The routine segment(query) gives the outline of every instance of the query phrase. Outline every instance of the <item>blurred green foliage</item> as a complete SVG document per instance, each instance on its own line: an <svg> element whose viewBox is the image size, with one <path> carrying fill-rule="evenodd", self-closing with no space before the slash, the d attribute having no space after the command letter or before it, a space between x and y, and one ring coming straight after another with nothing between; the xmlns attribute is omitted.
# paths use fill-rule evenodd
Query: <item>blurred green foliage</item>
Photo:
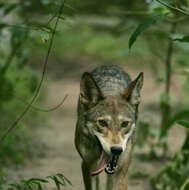
<svg viewBox="0 0 189 190"><path fill-rule="evenodd" d="M55 184L56 189L59 190L62 188L60 187L69 186L67 185L72 186L72 185L71 181L64 176L65 175L61 173L57 173L56 175L47 176L46 178L35 178L23 179L19 182L17 182L7 183L4 172L1 172L0 175L0 186L1 190L37 190L42 190L46 189L46 188L51 181ZM46 186L43 185L47 184L46 185Z"/></svg>
<svg viewBox="0 0 189 190"><path fill-rule="evenodd" d="M165 69L164 67L165 79L161 81L165 84L165 90L160 97L161 119L161 125L159 131L156 136L154 136L155 139L159 139L157 144L155 146L161 145L163 149L162 157L165 158L169 150L167 143L167 137L168 133L173 126L177 122L187 128L188 128L188 121L179 121L179 120L188 118L189 114L189 109L177 111L177 113L174 113L172 104L171 99L172 95L170 91L171 83L171 78L174 71L182 71L182 75L187 73L183 71L189 69L189 63L183 60L176 62L177 64L173 64L173 59L179 55L180 57L184 57L185 52L183 51L183 47L189 48L188 39L188 35L185 29L182 34L177 33L177 27L183 25L184 16L189 18L188 12L183 12L183 8L186 8L187 11L189 10L188 5L185 0L181 3L180 1L171 1L167 2L158 0L158 5L155 0L149 4L151 14L149 19L140 24L139 25L131 36L129 40L129 48L135 43L136 39L140 34L146 30L148 30L151 25L155 25L157 28L161 26L157 22L157 20L163 22L163 23L167 22L170 27L169 32L165 29L161 31L167 35L163 35L162 38L158 36L160 43L166 40L167 42L167 48L164 61ZM169 165L164 167L160 172L153 177L151 181L152 189L163 189L167 190L172 189L176 190L179 189L188 189L189 187L188 181L189 165L188 166L189 160L188 150L189 144L189 134L187 130L185 138L183 140L183 144L179 151L175 155L173 159ZM139 130L139 138L138 142L140 146L145 143L140 143L144 141L146 142L151 134L151 129L148 127L150 123L141 122L140 125L142 129ZM150 142L149 144L151 147L151 156L153 152L154 157L157 157L154 148ZM164 13L164 18L158 16ZM186 45L180 44L174 42L180 42ZM152 35L156 36L153 31ZM177 49L176 53L173 48ZM154 53L158 56L157 52ZM179 13L183 15L181 17ZM186 77L186 81L189 79ZM184 104L184 98L183 101Z"/></svg>
<svg viewBox="0 0 189 190"><path fill-rule="evenodd" d="M158 158L156 147L164 149L164 153L169 152L169 147L167 147L167 137L171 129L175 123L180 122L179 124L187 126L188 110L189 101L188 97L189 89L189 70L188 53L189 49L188 36L188 17L182 13L168 8L155 0L148 0L144 1L140 0L132 1L127 0L109 1L70 0L66 2L64 15L61 16L62 21L67 23L61 22L56 35L56 45L54 48L57 57L70 60L79 60L82 56L86 56L106 62L114 62L124 64L131 64L137 67L150 68L154 75L158 86L167 87L162 92L159 98L159 110L161 110L161 124L156 128L151 127L152 120L143 118L139 122L137 141L138 147L149 146L150 148L147 158L150 159ZM0 3L3 18L0 24L0 111L3 116L0 119L0 127L2 134L23 109L24 105L16 100L15 95L26 100L30 98L37 86L39 73L34 70L28 63L31 57L34 62L42 59L42 54L46 51L52 29L51 27L57 12L60 5L60 1L41 0L12 0ZM153 177L151 181L153 189L180 189L184 184L187 190L188 187L187 181L189 168L189 157L187 148L189 147L189 134L186 128L186 136L180 149L175 155L169 165L165 166L161 172ZM37 118L40 114L35 112L30 112L20 124L18 129L13 133L7 137L5 143L1 146L0 159L1 163L11 163L13 158L16 163L24 162L22 154L27 155L31 155L31 147L30 126L36 126L39 120L31 121L33 117ZM182 86L182 101L178 101L176 106L172 99L172 92L166 89L171 87L169 72L170 76L175 75L181 76L181 79L177 79ZM188 1L164 0L163 2L172 7L189 12L189 6ZM136 173L133 177L140 178L146 178L147 174ZM170 70L166 69L166 65L172 66ZM162 158L166 159L166 155L162 154Z"/></svg>
<svg viewBox="0 0 189 190"><path fill-rule="evenodd" d="M8 129L15 121L23 111L27 104L23 102L29 102L36 89L38 84L39 72L33 69L28 63L32 56L31 44L33 44L33 39L32 31L36 31L40 37L40 31L44 33L52 32L50 26L44 25L38 21L32 20L32 23L28 19L28 13L35 14L31 8L39 3L35 1L28 1L23 3L19 1L8 1L0 3L0 10L2 13L2 17L0 25L0 91L0 111L1 115L0 120L0 139L5 134ZM23 163L25 160L33 155L33 147L36 142L32 139L33 135L31 132L35 126L40 126L40 121L43 117L39 112L30 111L24 118L24 120L17 124L17 129L7 136L0 146L0 165L15 163ZM40 12L38 9L39 14L46 15L52 6L57 6L57 2L55 3L45 1L39 6L42 6L44 11ZM41 146L39 143L38 148L35 150L37 154Z"/></svg>
<svg viewBox="0 0 189 190"><path fill-rule="evenodd" d="M68 57L69 58L73 57L77 57L80 55L86 55L94 57L98 57L106 60L108 59L112 60L115 56L119 59L122 55L121 56L121 51L124 51L125 46L126 45L120 41L124 40L125 42L125 37L118 39L114 38L111 34L109 34L105 31L98 32L91 28L91 27L83 25L79 26L75 26L71 27L63 25L60 29L61 29L61 35L55 48L57 55L61 56L62 54ZM79 34L79 39L78 36L73 34L76 29ZM65 51L62 51L62 47L63 49ZM63 37L66 36L66 38Z"/></svg>
<svg viewBox="0 0 189 190"><path fill-rule="evenodd" d="M118 1L111 0L107 2L108 1L95 0L97 1L82 0L84 1L71 0L70 2L69 0L69 5L74 8L74 10L79 11L79 14L90 14L107 15L111 15L111 16L115 14L118 15L123 13L124 11L133 9L134 8L142 10L146 8L146 4L144 1L140 0L131 1L127 0L116 0Z"/></svg>

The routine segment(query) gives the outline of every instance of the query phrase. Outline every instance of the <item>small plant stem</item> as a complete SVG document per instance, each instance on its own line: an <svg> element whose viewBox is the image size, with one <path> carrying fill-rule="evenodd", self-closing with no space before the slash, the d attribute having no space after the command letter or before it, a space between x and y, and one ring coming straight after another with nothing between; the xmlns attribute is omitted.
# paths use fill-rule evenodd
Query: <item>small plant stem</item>
<svg viewBox="0 0 189 190"><path fill-rule="evenodd" d="M164 2L165 1L159 0L155 0L158 2L168 8L182 14L186 16L189 16L189 13L177 7L175 7Z"/></svg>
<svg viewBox="0 0 189 190"><path fill-rule="evenodd" d="M13 60L13 59L15 56L18 50L18 48L19 50L22 44L22 42L20 42L16 44L11 50L10 54L8 55L7 60L6 60L4 65L2 69L0 74L2 75L0 76L4 76L7 70L11 64Z"/></svg>
<svg viewBox="0 0 189 190"><path fill-rule="evenodd" d="M188 177L182 186L181 186L180 190L185 190L185 188L189 183L189 179Z"/></svg>
<svg viewBox="0 0 189 190"><path fill-rule="evenodd" d="M171 80L172 70L171 66L173 53L173 48L174 46L173 41L170 37L168 44L168 47L166 56L165 65L165 73L166 77L165 82L165 93L168 97L170 96L170 92ZM163 128L168 121L170 117L171 111L170 101L166 102L168 103L163 103L163 105L161 107L162 116L161 121L161 128ZM167 141L163 142L163 157L166 157L167 147L167 143L165 142ZM171 25L170 32L172 34L174 34L176 30L176 23L172 23Z"/></svg>
<svg viewBox="0 0 189 190"><path fill-rule="evenodd" d="M27 106L24 110L17 118L12 124L5 132L0 139L1 144L2 143L10 132L17 127L17 124L22 120L25 115L30 109L37 98L39 94L41 87L43 83L46 72L48 61L53 44L54 40L55 34L59 20L59 17L62 13L64 6L64 4L66 0L63 0L62 4L61 5L59 10L57 19L56 19L55 23L51 37L49 44L48 50L46 55L45 57L44 66L43 64L43 69L42 73L41 78L33 96L31 100Z"/></svg>
<svg viewBox="0 0 189 190"><path fill-rule="evenodd" d="M189 144L189 130L186 134L186 137L181 149L182 150L188 150ZM188 157L188 159L189 159L189 158Z"/></svg>
<svg viewBox="0 0 189 190"><path fill-rule="evenodd" d="M169 96L170 88L171 72L171 66L173 51L173 40L171 39L169 39L169 41L167 53L165 65L166 69L166 80L165 91ZM174 34L176 29L176 23L172 23L170 31L171 34Z"/></svg>

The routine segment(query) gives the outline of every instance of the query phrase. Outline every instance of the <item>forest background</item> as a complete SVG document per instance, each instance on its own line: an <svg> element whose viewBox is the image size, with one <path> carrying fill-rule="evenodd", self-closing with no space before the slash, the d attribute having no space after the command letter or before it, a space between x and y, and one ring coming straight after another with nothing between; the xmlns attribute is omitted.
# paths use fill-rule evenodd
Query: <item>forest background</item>
<svg viewBox="0 0 189 190"><path fill-rule="evenodd" d="M65 189L83 189L80 167L80 159L74 148L73 141L76 118L76 108L79 91L79 81L83 71L89 71L100 65L119 65L129 72L134 80L139 72L143 71L145 77L137 131L136 143L132 165L129 171L129 185L133 190L142 189L180 190L189 189L189 89L189 0L137 0L133 1L125 0L94 1L86 0L80 1L72 0L68 1L34 0L8 0L0 2L0 114L0 189L59 189L66 185Z"/></svg>

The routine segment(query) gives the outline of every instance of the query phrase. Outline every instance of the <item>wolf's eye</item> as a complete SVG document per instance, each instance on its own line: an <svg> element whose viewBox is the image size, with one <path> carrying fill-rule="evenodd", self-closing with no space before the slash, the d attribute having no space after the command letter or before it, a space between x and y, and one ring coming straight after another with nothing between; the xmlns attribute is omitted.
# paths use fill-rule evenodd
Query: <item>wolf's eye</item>
<svg viewBox="0 0 189 190"><path fill-rule="evenodd" d="M129 122L130 121L124 121L121 123L121 127L124 128L128 126Z"/></svg>
<svg viewBox="0 0 189 190"><path fill-rule="evenodd" d="M101 126L106 127L108 127L108 125L107 121L106 121L102 119L98 120L98 122Z"/></svg>

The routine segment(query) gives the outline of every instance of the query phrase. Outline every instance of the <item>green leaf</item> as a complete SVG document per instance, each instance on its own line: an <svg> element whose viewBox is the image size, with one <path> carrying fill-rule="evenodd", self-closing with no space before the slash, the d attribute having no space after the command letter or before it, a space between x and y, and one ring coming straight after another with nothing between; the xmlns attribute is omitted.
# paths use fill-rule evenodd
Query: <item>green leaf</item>
<svg viewBox="0 0 189 190"><path fill-rule="evenodd" d="M22 186L21 185L16 183L11 183L13 184L9 184L9 186L14 187L18 190L22 190Z"/></svg>
<svg viewBox="0 0 189 190"><path fill-rule="evenodd" d="M1 102L6 101L10 101L12 99L12 95L11 93L13 90L13 85L11 80L2 76L2 78L0 75L0 102L3 101Z"/></svg>
<svg viewBox="0 0 189 190"><path fill-rule="evenodd" d="M48 180L43 179L39 178L31 178L30 181L35 182L49 183Z"/></svg>
<svg viewBox="0 0 189 190"><path fill-rule="evenodd" d="M9 5L4 11L4 15L7 15L8 14L16 8L19 4L17 3L13 3Z"/></svg>
<svg viewBox="0 0 189 190"><path fill-rule="evenodd" d="M189 122L187 121L178 121L177 123L184 127L189 128Z"/></svg>
<svg viewBox="0 0 189 190"><path fill-rule="evenodd" d="M181 38L175 38L174 41L185 42L189 43L189 35L186 35Z"/></svg>
<svg viewBox="0 0 189 190"><path fill-rule="evenodd" d="M49 41L50 35L49 33L42 31L41 30L40 34L42 41L46 43L47 42Z"/></svg>
<svg viewBox="0 0 189 190"><path fill-rule="evenodd" d="M6 4L1 2L0 4L0 8L3 8L5 5Z"/></svg>
<svg viewBox="0 0 189 190"><path fill-rule="evenodd" d="M71 181L62 174L60 173L58 173L57 176L61 179L63 183L67 182L71 187L72 185Z"/></svg>
<svg viewBox="0 0 189 190"><path fill-rule="evenodd" d="M0 30L1 30L7 26L5 23L0 23Z"/></svg>
<svg viewBox="0 0 189 190"><path fill-rule="evenodd" d="M57 189L60 190L62 190L60 188L61 184L63 186L65 186L65 183L61 183L56 176L47 176L47 178L49 178L53 180L56 185Z"/></svg>
<svg viewBox="0 0 189 190"><path fill-rule="evenodd" d="M37 186L38 188L38 190L42 190L43 189L41 184L40 183L40 182L35 181L31 183L38 185Z"/></svg>
<svg viewBox="0 0 189 190"><path fill-rule="evenodd" d="M29 190L33 190L32 185L30 184L28 184L26 185Z"/></svg>
<svg viewBox="0 0 189 190"><path fill-rule="evenodd" d="M43 189L40 183L38 183L37 186L38 186L38 190L43 190Z"/></svg>
<svg viewBox="0 0 189 190"><path fill-rule="evenodd" d="M33 190L31 181L29 180L31 179L23 179L21 180L24 185L25 183L25 185L29 190Z"/></svg>
<svg viewBox="0 0 189 190"><path fill-rule="evenodd" d="M165 124L160 133L160 138L165 137L167 134L168 130L172 127L174 123L189 116L189 110L184 110L182 111L177 113L166 123Z"/></svg>
<svg viewBox="0 0 189 190"><path fill-rule="evenodd" d="M147 19L147 20L140 24L138 26L131 36L129 40L129 49L131 49L131 48L139 35L144 31L148 29L151 26L155 24L156 24L156 22L162 19L165 15L166 14L162 14L160 15L155 15Z"/></svg>
<svg viewBox="0 0 189 190"><path fill-rule="evenodd" d="M56 19L58 17L59 19L64 20L65 20L65 17L62 16L56 16Z"/></svg>

